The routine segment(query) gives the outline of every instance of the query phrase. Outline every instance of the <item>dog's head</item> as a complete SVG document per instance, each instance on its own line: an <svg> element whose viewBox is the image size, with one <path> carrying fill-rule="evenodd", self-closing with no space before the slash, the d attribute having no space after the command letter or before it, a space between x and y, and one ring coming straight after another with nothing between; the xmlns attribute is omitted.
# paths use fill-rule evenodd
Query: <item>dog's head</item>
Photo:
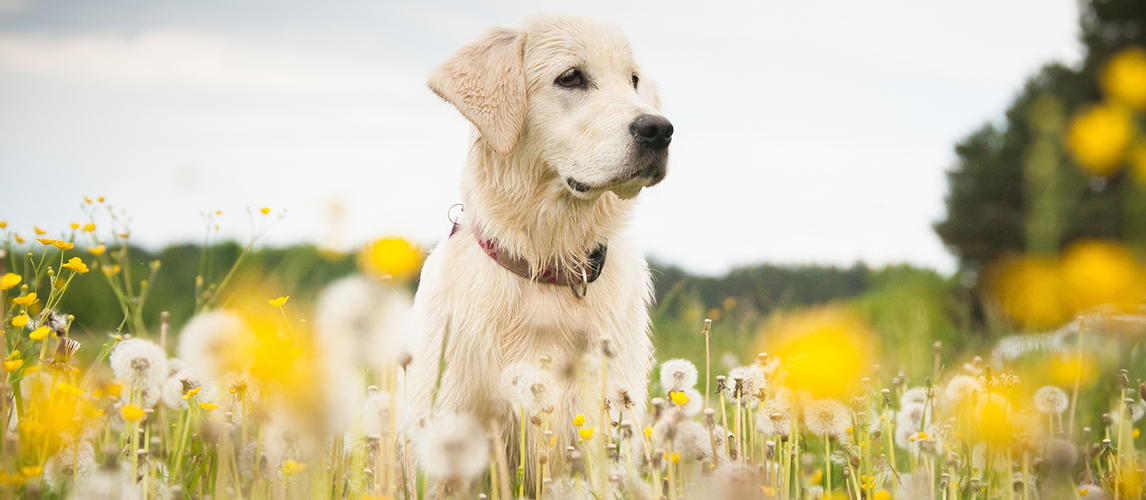
<svg viewBox="0 0 1146 500"><path fill-rule="evenodd" d="M520 155L556 173L554 179L574 196L588 199L610 190L623 198L635 197L642 188L659 183L666 174L668 150L673 130L671 122L659 113L660 105L656 87L636 66L626 39L615 26L579 17L559 16L534 18L521 29L500 29L461 49L435 70L429 81L430 89L455 106L475 125L485 146L500 156Z"/></svg>

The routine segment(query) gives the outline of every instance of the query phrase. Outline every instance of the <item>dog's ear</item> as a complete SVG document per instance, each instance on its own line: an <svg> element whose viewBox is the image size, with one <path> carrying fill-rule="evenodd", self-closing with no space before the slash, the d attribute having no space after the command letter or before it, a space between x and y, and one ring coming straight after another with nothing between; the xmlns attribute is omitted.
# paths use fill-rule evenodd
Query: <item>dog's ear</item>
<svg viewBox="0 0 1146 500"><path fill-rule="evenodd" d="M524 126L527 101L522 63L525 35L510 29L499 29L479 40L460 49L434 71L427 84L437 95L453 105L470 121L475 125L488 146L497 154L505 157L513 151Z"/></svg>

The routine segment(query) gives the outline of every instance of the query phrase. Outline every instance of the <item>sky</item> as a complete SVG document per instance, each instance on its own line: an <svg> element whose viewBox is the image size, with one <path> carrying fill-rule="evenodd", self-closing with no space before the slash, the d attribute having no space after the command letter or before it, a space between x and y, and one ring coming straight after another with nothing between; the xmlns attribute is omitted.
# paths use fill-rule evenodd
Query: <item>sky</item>
<svg viewBox="0 0 1146 500"><path fill-rule="evenodd" d="M666 181L643 192L629 230L649 256L699 273L716 274L754 263L851 265L859 260L875 266L904 262L952 273L957 264L930 227L944 216L945 175L955 161L954 143L988 121L998 121L1024 81L1048 61L1077 64L1081 57L1075 0L966 0L952 3L909 0L840 0L720 2L673 1L305 2L300 0L94 1L0 0L0 219L27 238L35 225L57 233L83 218L82 196L102 196L129 216L134 241L149 247L202 240L205 213L222 211L217 220L222 236L244 240L250 235L250 207L287 211L261 241L274 246L308 241L346 250L384 235L400 235L430 246L446 236L467 149L468 122L426 88L427 76L456 49L496 26L511 26L535 12L568 12L612 21L628 35L641 71L660 85L666 115L675 127Z"/></svg>

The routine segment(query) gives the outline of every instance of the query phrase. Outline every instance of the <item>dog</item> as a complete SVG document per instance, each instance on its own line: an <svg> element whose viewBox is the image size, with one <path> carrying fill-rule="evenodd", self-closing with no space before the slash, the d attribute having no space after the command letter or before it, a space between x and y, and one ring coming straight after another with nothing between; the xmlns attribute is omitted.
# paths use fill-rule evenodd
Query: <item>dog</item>
<svg viewBox="0 0 1146 500"><path fill-rule="evenodd" d="M432 72L428 87L472 122L471 145L461 184L462 212L448 238L431 251L423 267L412 313L422 333L406 378L415 420L446 412L467 413L484 424L496 421L511 444L522 420L501 391L503 369L515 363L537 363L544 355L554 374L555 405L546 412L560 449L576 437L572 418L581 412L600 430L604 390L611 421L645 413L648 377L653 361L649 314L653 291L647 263L633 240L624 231L639 192L664 180L673 127L661 113L657 86L636 66L627 40L616 26L582 17L557 15L533 17L516 29L498 29L457 51ZM588 384L575 380L583 359L606 352L605 365ZM510 449L510 471L517 459ZM603 390L599 373L606 373Z"/></svg>

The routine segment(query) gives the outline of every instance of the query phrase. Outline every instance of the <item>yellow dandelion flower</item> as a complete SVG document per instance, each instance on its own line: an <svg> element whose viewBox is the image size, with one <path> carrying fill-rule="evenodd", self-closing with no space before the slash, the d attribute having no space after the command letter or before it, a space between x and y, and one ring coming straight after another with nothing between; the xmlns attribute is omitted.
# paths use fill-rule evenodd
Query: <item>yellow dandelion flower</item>
<svg viewBox="0 0 1146 500"><path fill-rule="evenodd" d="M678 406L682 406L688 403L690 399L683 391L671 391L669 394L671 400Z"/></svg>
<svg viewBox="0 0 1146 500"><path fill-rule="evenodd" d="M1018 257L1006 257L991 265L986 274L986 288L997 302L1006 315L1032 329L1050 328L1061 324L1073 317L1073 312L1063 299L1065 286L1056 260L1039 256L1022 256Z"/></svg>
<svg viewBox="0 0 1146 500"><path fill-rule="evenodd" d="M25 313L21 313L21 314L12 318L11 322L12 326L19 328L27 325L30 320L29 316Z"/></svg>
<svg viewBox="0 0 1146 500"><path fill-rule="evenodd" d="M88 266L82 262L80 258L76 257L72 257L68 262L61 267L63 267L72 270L77 273L82 274L89 272Z"/></svg>
<svg viewBox="0 0 1146 500"><path fill-rule="evenodd" d="M1113 174L1122 163L1124 154L1132 141L1134 129L1131 115L1123 109L1105 105L1086 107L1076 115L1069 127L1066 143L1078 164L1092 176L1107 176Z"/></svg>
<svg viewBox="0 0 1146 500"><path fill-rule="evenodd" d="M204 410L208 411L212 411L216 409L218 409L219 405L207 402L198 402L199 406Z"/></svg>
<svg viewBox="0 0 1146 500"><path fill-rule="evenodd" d="M69 384L63 383L58 383L55 388L61 393L77 397L83 396L85 392L77 387Z"/></svg>
<svg viewBox="0 0 1146 500"><path fill-rule="evenodd" d="M83 226L83 231L86 232L94 232L96 229L96 224L92 223L88 223Z"/></svg>
<svg viewBox="0 0 1146 500"><path fill-rule="evenodd" d="M1141 111L1146 111L1146 50L1136 46L1131 46L1117 52L1106 64L1100 77L1100 83L1108 96L1115 101L1131 106Z"/></svg>
<svg viewBox="0 0 1146 500"><path fill-rule="evenodd" d="M37 236L41 236L47 234L47 231L46 231L42 229L37 226L33 226L34 231Z"/></svg>
<svg viewBox="0 0 1146 500"><path fill-rule="evenodd" d="M281 307L289 300L289 296L281 296L275 299L268 300L268 304L274 307Z"/></svg>
<svg viewBox="0 0 1146 500"><path fill-rule="evenodd" d="M368 245L359 255L359 263L366 273L378 276L390 276L395 282L404 282L411 278L420 268L422 260L422 252L417 246L402 238L382 238Z"/></svg>
<svg viewBox="0 0 1146 500"><path fill-rule="evenodd" d="M61 250L68 250L74 248L74 244L63 240L55 240L52 244Z"/></svg>
<svg viewBox="0 0 1146 500"><path fill-rule="evenodd" d="M591 440L594 436L595 428L593 427L586 427L578 429L578 433L583 441L587 441Z"/></svg>
<svg viewBox="0 0 1146 500"><path fill-rule="evenodd" d="M80 224L74 222L70 224L70 227L74 230L76 230L80 228Z"/></svg>
<svg viewBox="0 0 1146 500"><path fill-rule="evenodd" d="M90 254L97 256L101 255L105 252L106 248L103 244L95 247L89 247L88 250Z"/></svg>
<svg viewBox="0 0 1146 500"><path fill-rule="evenodd" d="M280 469L283 474L288 476L292 475L296 475L301 473L305 471L307 467L307 463L298 462L291 460L287 460Z"/></svg>
<svg viewBox="0 0 1146 500"><path fill-rule="evenodd" d="M145 411L133 405L127 404L121 410L121 414L125 421L132 422L136 422L144 418L146 415Z"/></svg>
<svg viewBox="0 0 1146 500"><path fill-rule="evenodd" d="M192 397L199 393L203 387L199 386L201 387L196 387L189 390L188 391L183 397L183 399L188 400Z"/></svg>
<svg viewBox="0 0 1146 500"><path fill-rule="evenodd" d="M1064 252L1061 268L1067 303L1076 311L1084 311L1101 306L1110 306L1120 312L1135 312L1146 295L1146 274L1128 248L1113 242L1094 240L1085 240L1073 244Z"/></svg>
<svg viewBox="0 0 1146 500"><path fill-rule="evenodd" d="M584 424L586 418L584 414L578 414L574 417L573 421L573 425L579 427Z"/></svg>
<svg viewBox="0 0 1146 500"><path fill-rule="evenodd" d="M854 428L850 426L846 428L846 433L849 434L853 434L854 432Z"/></svg>
<svg viewBox="0 0 1146 500"><path fill-rule="evenodd" d="M3 361L5 372L12 372L17 370L23 365L24 361L21 359L11 359Z"/></svg>
<svg viewBox="0 0 1146 500"><path fill-rule="evenodd" d="M33 340L41 340L47 337L47 336L50 331L47 326L42 326L29 333L29 337Z"/></svg>
<svg viewBox="0 0 1146 500"><path fill-rule="evenodd" d="M757 352L777 352L786 373L781 383L794 390L804 389L816 398L830 398L846 400L845 396L851 388L847 381L859 380L875 341L875 337L859 317L843 309L832 307L821 307L791 314L773 317L763 328L770 334L762 337L775 345L761 347Z"/></svg>
<svg viewBox="0 0 1146 500"><path fill-rule="evenodd" d="M26 306L30 306L38 301L37 295L34 291L25 296L13 298L13 302L19 305Z"/></svg>
<svg viewBox="0 0 1146 500"><path fill-rule="evenodd" d="M679 462L681 456L681 452L675 452L671 454L665 452L663 456L666 462L670 462L674 464Z"/></svg>
<svg viewBox="0 0 1146 500"><path fill-rule="evenodd" d="M27 478L36 477L42 474L43 470L43 466L23 466L19 469L22 475Z"/></svg>
<svg viewBox="0 0 1146 500"><path fill-rule="evenodd" d="M885 490L880 490L875 492L873 496L873 500L890 500L891 496L889 492Z"/></svg>
<svg viewBox="0 0 1146 500"><path fill-rule="evenodd" d="M265 215L269 213L271 209L268 207L264 207L260 209L260 212Z"/></svg>
<svg viewBox="0 0 1146 500"><path fill-rule="evenodd" d="M49 238L37 238L36 240L40 243L46 246L54 245L56 240Z"/></svg>
<svg viewBox="0 0 1146 500"><path fill-rule="evenodd" d="M0 290L7 290L12 288L19 284L22 280L22 276L14 273L5 273L0 279Z"/></svg>

